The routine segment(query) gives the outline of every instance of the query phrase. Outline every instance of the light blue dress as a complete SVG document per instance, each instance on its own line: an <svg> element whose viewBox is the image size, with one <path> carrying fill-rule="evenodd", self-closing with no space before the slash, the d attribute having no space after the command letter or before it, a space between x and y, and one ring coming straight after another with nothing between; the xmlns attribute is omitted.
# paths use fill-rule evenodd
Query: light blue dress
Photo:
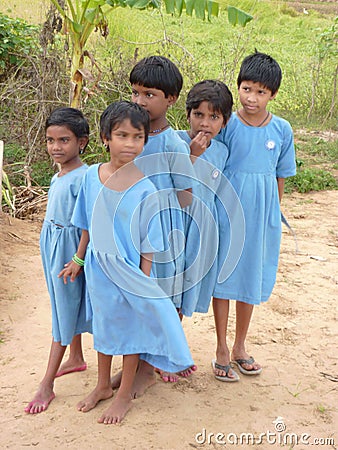
<svg viewBox="0 0 338 450"><path fill-rule="evenodd" d="M78 276L74 282L69 282L65 285L62 278L56 276L72 258L78 247L82 230L71 225L71 218L76 200L83 176L89 166L83 165L82 166L60 177L56 173L52 178L48 196L47 209L40 236L40 247L44 272L51 301L52 317L52 334L55 342L59 342L64 346L69 345L75 335L86 332L91 332L91 322L86 320L85 301L85 281L83 273Z"/></svg>
<svg viewBox="0 0 338 450"><path fill-rule="evenodd" d="M158 195L155 187L149 179L143 178L128 189L121 192L115 191L103 186L99 178L99 165L95 164L89 168L84 178L72 219L73 223L82 228L89 230L90 239L85 258L85 271L92 312L94 347L98 352L109 355L139 354L141 359L162 370L176 372L191 366L193 362L177 312L173 304L153 278L146 276L140 268L140 254L149 253L163 249L163 237L161 230Z"/></svg>
<svg viewBox="0 0 338 450"><path fill-rule="evenodd" d="M184 290L182 297L181 311L185 316L190 316L195 312L205 313L208 311L217 275L217 259L219 239L218 226L218 216L216 206L217 193L221 185L221 178L228 156L228 147L212 138L209 148L194 162L194 168L199 184L193 188L193 199L191 205L185 208L185 236L186 240L185 255ZM187 131L177 131L180 137L190 145L191 139Z"/></svg>
<svg viewBox="0 0 338 450"><path fill-rule="evenodd" d="M180 307L182 298L184 262L184 229L182 212L177 195L177 191L188 189L196 183L193 165L191 164L189 146L181 140L175 131L171 127L155 136L150 136L141 155L134 162L145 175L149 177L159 191L160 205L160 215L165 245L164 251L155 255L153 267L155 275L160 286L172 300L176 307Z"/></svg>
<svg viewBox="0 0 338 450"><path fill-rule="evenodd" d="M234 112L226 127L217 138L227 145L229 149L229 156L224 173L238 194L244 212L245 222L245 233L242 252L238 263L235 267L225 271L228 275L225 280L224 271L227 265L227 259L230 240L231 216L227 216L221 208L219 212L220 234L219 269L218 282L215 287L214 296L220 298L237 300L250 304L256 304L267 301L271 294L275 283L279 257L281 234L281 215L276 177L285 178L295 175L296 171L293 133L290 124L285 120L273 115L270 122L265 127L251 127L242 123Z"/></svg>

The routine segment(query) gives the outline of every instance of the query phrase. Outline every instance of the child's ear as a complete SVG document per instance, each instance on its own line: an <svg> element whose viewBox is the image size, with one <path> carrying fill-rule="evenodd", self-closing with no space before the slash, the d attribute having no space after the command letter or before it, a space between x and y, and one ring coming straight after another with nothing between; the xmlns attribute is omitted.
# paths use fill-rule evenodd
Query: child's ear
<svg viewBox="0 0 338 450"><path fill-rule="evenodd" d="M270 101L275 99L278 93L278 89L272 96L271 94Z"/></svg>
<svg viewBox="0 0 338 450"><path fill-rule="evenodd" d="M175 95L168 95L168 107L171 106L173 106L177 101L178 97Z"/></svg>
<svg viewBox="0 0 338 450"><path fill-rule="evenodd" d="M79 139L79 145L80 149L82 149L83 150L87 145L89 141L89 140L88 136L84 136L80 138Z"/></svg>

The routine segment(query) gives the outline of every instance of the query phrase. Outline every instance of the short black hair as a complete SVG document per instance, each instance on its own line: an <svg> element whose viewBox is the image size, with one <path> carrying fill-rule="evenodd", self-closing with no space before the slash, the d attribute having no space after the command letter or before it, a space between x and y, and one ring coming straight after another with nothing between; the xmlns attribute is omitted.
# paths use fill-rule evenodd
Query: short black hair
<svg viewBox="0 0 338 450"><path fill-rule="evenodd" d="M101 115L100 120L100 137L110 140L112 130L126 119L129 119L133 127L137 129L143 129L145 134L145 143L147 142L150 128L150 121L148 112L137 104L129 101L118 101L109 105Z"/></svg>
<svg viewBox="0 0 338 450"><path fill-rule="evenodd" d="M231 115L233 104L233 96L227 85L220 81L216 80L203 80L192 87L187 96L186 105L187 116L190 116L192 109L197 109L202 102L205 101L213 108L213 110L222 114L225 124L228 121Z"/></svg>
<svg viewBox="0 0 338 450"><path fill-rule="evenodd" d="M260 83L271 91L273 96L278 91L282 78L282 72L278 63L269 55L256 51L254 53L245 57L242 63L237 80L238 89L243 81L259 82Z"/></svg>
<svg viewBox="0 0 338 450"><path fill-rule="evenodd" d="M155 56L146 57L139 61L133 68L130 74L129 80L132 85L137 84L144 87L158 89L164 92L165 98L166 98L170 95L179 97L183 84L183 78L177 66L169 59L163 56Z"/></svg>
<svg viewBox="0 0 338 450"><path fill-rule="evenodd" d="M78 138L89 137L89 124L87 120L81 111L75 108L69 107L60 107L52 111L50 115L47 119L45 125L45 132L51 126L64 126L68 128Z"/></svg>

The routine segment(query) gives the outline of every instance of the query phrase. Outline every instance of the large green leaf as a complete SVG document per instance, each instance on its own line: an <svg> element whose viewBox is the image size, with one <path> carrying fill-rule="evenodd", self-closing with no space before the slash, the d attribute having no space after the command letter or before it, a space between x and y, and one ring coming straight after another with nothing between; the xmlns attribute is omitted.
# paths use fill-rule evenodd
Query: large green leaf
<svg viewBox="0 0 338 450"><path fill-rule="evenodd" d="M229 23L233 25L234 26L238 24L244 27L249 22L253 19L253 16L239 9L232 6L228 6L228 17Z"/></svg>

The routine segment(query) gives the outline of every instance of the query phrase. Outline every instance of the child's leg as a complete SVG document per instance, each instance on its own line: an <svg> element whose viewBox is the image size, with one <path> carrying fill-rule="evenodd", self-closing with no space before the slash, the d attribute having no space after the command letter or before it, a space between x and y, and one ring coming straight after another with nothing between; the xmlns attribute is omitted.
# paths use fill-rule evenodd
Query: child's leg
<svg viewBox="0 0 338 450"><path fill-rule="evenodd" d="M156 383L155 368L144 360L140 360L137 369L133 386L133 390L132 397L137 398L141 397L149 387ZM122 376L122 370L121 370L111 378L112 389L116 389L120 387Z"/></svg>
<svg viewBox="0 0 338 450"><path fill-rule="evenodd" d="M55 376L59 367L65 352L67 346L62 346L60 342L56 342L52 341L46 372L44 377L41 382L38 390L35 395L33 399L27 406L25 409L25 412L33 414L39 413L45 411L48 407L49 403L55 398L55 394L53 389Z"/></svg>
<svg viewBox="0 0 338 450"><path fill-rule="evenodd" d="M230 378L230 379L235 378L235 374L229 366L230 362L230 354L229 349L227 343L227 331L229 311L229 300L217 298L213 298L213 304L214 318L216 330L217 345L216 348L216 359L215 364L224 367L220 368L215 367L214 372L215 376L219 377Z"/></svg>
<svg viewBox="0 0 338 450"><path fill-rule="evenodd" d="M133 392L132 397L137 398L141 397L149 387L156 383L155 369L150 364L143 360L142 359L139 363L134 382L133 387Z"/></svg>
<svg viewBox="0 0 338 450"><path fill-rule="evenodd" d="M79 335L74 336L71 344L70 345L70 352L68 360L62 364L55 377L59 377L63 375L75 372L79 372L87 369L87 364L85 363L82 348L82 343L81 334L77 334Z"/></svg>
<svg viewBox="0 0 338 450"><path fill-rule="evenodd" d="M99 423L112 424L120 423L128 412L132 405L133 391L133 385L139 361L139 357L138 353L133 355L123 355L123 362L122 375L120 387L110 406L98 420Z"/></svg>
<svg viewBox="0 0 338 450"><path fill-rule="evenodd" d="M111 355L106 355L102 353L98 352L98 379L97 384L93 391L83 400L77 404L77 410L84 412L88 412L96 406L99 401L107 399L113 396L113 391L111 385L111 380L110 376L112 357Z"/></svg>
<svg viewBox="0 0 338 450"><path fill-rule="evenodd" d="M245 342L249 326L253 311L253 305L238 301L236 303L236 333L235 340L232 351L232 360L238 364L244 370L243 374L246 371L250 372L254 374L260 373L261 369L261 366L253 360L250 360L250 355L246 352L245 347ZM250 363L244 361L252 361Z"/></svg>

